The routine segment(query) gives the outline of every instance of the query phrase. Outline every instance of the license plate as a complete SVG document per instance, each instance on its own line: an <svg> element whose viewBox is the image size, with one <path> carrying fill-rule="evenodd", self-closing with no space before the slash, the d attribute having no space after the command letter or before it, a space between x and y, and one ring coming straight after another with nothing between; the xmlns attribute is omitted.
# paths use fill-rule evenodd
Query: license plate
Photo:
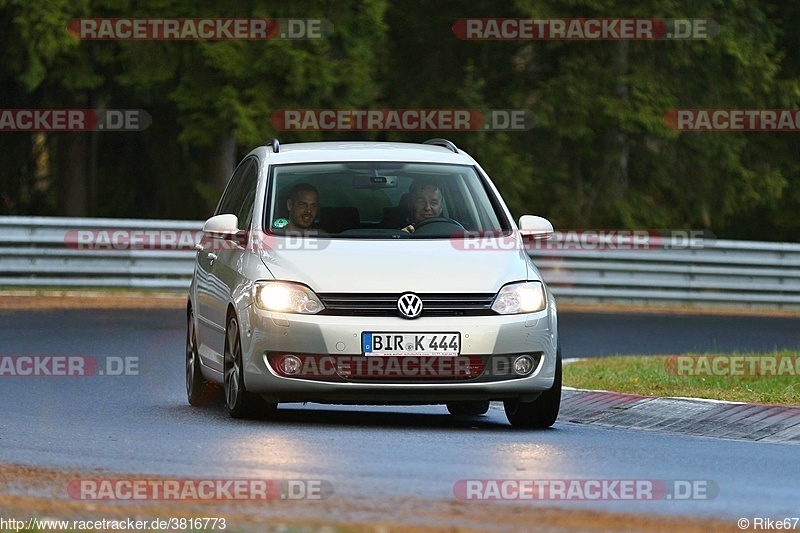
<svg viewBox="0 0 800 533"><path fill-rule="evenodd" d="M393 333L363 332L362 337L362 350L365 356L458 356L460 352L460 333Z"/></svg>

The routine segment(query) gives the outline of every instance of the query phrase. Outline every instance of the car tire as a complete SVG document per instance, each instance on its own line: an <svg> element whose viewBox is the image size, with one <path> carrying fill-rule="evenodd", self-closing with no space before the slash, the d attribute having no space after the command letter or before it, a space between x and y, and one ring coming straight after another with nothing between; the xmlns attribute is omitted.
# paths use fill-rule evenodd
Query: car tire
<svg viewBox="0 0 800 533"><path fill-rule="evenodd" d="M188 321L187 325L185 370L187 398L190 405L200 407L209 405L215 398L219 391L218 387L213 383L209 382L202 374L200 366L200 361L197 346L196 334L194 318L194 314L191 309L188 314Z"/></svg>
<svg viewBox="0 0 800 533"><path fill-rule="evenodd" d="M449 414L457 416L474 416L483 415L487 413L489 409L490 403L489 401L457 401L455 402L449 402L446 404Z"/></svg>
<svg viewBox="0 0 800 533"><path fill-rule="evenodd" d="M535 400L531 402L522 402L518 400L504 400L504 409L507 417L512 426L521 428L540 429L551 427L557 419L560 407L562 383L562 362L560 341L556 353L556 366L553 387L545 391Z"/></svg>
<svg viewBox="0 0 800 533"><path fill-rule="evenodd" d="M259 396L247 391L244 382L243 361L242 357L241 338L237 319L232 315L228 320L226 331L223 370L223 385L226 407L231 417L239 419L262 418L277 410L277 405L267 403Z"/></svg>

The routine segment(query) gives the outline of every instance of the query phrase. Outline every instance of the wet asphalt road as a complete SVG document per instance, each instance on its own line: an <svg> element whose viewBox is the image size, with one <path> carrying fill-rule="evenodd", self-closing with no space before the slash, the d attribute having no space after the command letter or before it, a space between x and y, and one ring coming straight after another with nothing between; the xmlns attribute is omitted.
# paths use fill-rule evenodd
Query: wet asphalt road
<svg viewBox="0 0 800 533"><path fill-rule="evenodd" d="M555 505L615 511L717 516L732 520L742 516L786 517L800 515L800 447L788 445L732 441L649 432L598 428L559 421L552 430L533 432L511 430L501 409L494 405L486 417L451 418L443 407L350 407L289 404L282 407L276 421L236 421L229 418L220 403L203 409L190 408L185 401L183 367L184 324L181 311L126 310L104 311L71 310L54 312L0 312L1 355L85 355L95 357L103 368L109 358L137 357L138 375L80 377L0 377L0 461L170 476L326 479L333 484L335 498L418 497L452 501L454 483L466 479L614 479L703 480L719 487L719 495L710 500L642 502L546 502ZM562 343L565 357L665 353L713 350L723 352L800 347L800 319L684 316L662 315L602 315L561 313Z"/></svg>

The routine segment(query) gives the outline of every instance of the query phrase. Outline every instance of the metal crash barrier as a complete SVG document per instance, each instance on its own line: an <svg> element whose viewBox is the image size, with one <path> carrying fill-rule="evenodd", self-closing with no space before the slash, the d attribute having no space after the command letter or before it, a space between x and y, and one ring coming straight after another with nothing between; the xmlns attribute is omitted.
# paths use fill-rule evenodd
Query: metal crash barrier
<svg viewBox="0 0 800 533"><path fill-rule="evenodd" d="M800 308L800 244L719 240L710 241L698 246L651 246L646 248L594 245L573 241L569 233L557 233L545 243L533 246L529 252L559 301L634 304L674 303L679 304L712 304L772 308ZM199 238L202 222L157 220L57 218L53 217L0 217L0 287L97 288L119 288L185 290L191 277L195 252L193 245Z"/></svg>

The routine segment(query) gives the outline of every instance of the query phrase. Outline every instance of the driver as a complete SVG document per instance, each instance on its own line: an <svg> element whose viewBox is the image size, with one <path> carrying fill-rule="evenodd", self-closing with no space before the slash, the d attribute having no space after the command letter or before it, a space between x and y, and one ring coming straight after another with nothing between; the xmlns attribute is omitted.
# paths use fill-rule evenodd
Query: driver
<svg viewBox="0 0 800 533"><path fill-rule="evenodd" d="M414 224L429 218L441 217L443 208L443 197L440 189L433 181L424 179L415 181L412 185L409 191L408 204L409 224L401 230L412 234L415 230Z"/></svg>

